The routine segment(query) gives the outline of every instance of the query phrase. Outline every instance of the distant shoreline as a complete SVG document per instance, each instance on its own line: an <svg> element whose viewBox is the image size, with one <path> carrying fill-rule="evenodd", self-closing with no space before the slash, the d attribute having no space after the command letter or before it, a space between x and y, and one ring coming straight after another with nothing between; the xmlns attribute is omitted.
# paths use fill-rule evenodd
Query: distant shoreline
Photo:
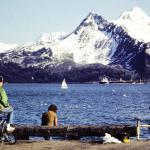
<svg viewBox="0 0 150 150"><path fill-rule="evenodd" d="M61 82L4 82L4 84L61 84ZM110 81L109 84L146 84L150 83L150 82L135 82L137 81L133 82L135 81L132 82L128 81L130 82L126 81L124 82L116 81ZM106 82L96 81L93 81L89 82L67 82L67 84L108 84Z"/></svg>

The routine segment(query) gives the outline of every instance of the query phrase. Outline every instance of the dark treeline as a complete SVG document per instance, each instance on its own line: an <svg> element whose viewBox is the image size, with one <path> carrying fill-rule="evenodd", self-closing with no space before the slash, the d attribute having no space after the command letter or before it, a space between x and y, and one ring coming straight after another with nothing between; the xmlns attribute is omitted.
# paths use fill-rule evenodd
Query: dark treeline
<svg viewBox="0 0 150 150"><path fill-rule="evenodd" d="M127 71L127 70L115 68L107 66L105 66L101 64L79 65L75 64L71 64L67 62L65 62L62 64L55 66L48 66L44 68L39 68L33 67L23 68L16 64L11 62L9 63L4 63L0 62L0 75L4 76L6 82L11 83L47 83L56 82L54 83L61 82L65 77L67 81L67 82L74 83L96 82L98 82L101 78L105 76L110 80L118 80L121 78L124 80L136 80L140 78L139 73Z"/></svg>

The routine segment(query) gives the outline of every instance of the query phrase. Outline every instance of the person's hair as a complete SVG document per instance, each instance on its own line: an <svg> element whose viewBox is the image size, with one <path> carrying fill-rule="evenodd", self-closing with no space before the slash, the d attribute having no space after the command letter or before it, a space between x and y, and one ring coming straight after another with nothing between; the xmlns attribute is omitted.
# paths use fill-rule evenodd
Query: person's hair
<svg viewBox="0 0 150 150"><path fill-rule="evenodd" d="M52 104L48 107L48 111L52 111L56 113L57 111L57 106L53 104Z"/></svg>
<svg viewBox="0 0 150 150"><path fill-rule="evenodd" d="M0 76L0 82L3 82L3 76Z"/></svg>

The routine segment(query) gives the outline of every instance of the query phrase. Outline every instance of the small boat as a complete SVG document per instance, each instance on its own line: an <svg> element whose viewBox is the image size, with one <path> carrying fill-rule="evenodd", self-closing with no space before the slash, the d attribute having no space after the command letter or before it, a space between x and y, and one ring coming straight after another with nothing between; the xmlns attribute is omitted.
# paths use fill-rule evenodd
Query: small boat
<svg viewBox="0 0 150 150"><path fill-rule="evenodd" d="M67 89L68 87L68 86L65 79L64 78L61 86L62 89Z"/></svg>
<svg viewBox="0 0 150 150"><path fill-rule="evenodd" d="M103 84L109 84L109 81L107 77L103 77L101 81L98 83Z"/></svg>

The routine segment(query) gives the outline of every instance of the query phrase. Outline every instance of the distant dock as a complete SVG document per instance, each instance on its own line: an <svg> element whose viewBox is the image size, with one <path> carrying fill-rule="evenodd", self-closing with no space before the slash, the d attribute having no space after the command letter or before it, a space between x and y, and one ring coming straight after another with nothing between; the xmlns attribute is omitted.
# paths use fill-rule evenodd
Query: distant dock
<svg viewBox="0 0 150 150"><path fill-rule="evenodd" d="M131 80L111 80L106 82L102 81L99 81L99 84L116 84L114 83L121 84L127 84L125 83L132 84L144 84L150 82L149 80L133 80L135 81Z"/></svg>

